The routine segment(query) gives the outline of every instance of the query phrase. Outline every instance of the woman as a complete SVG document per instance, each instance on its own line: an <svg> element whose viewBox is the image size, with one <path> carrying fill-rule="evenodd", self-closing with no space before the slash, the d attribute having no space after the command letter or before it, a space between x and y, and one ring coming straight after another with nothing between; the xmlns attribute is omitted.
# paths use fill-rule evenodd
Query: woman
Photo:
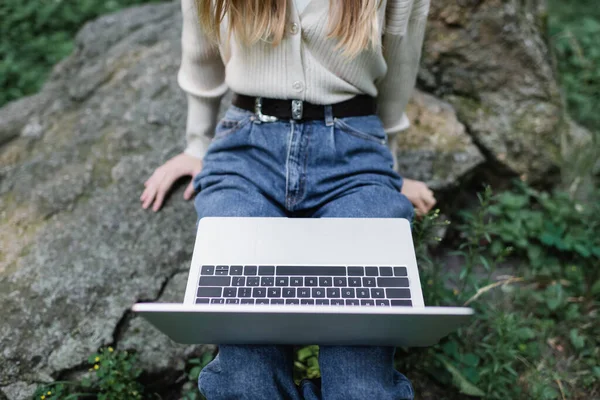
<svg viewBox="0 0 600 400"><path fill-rule="evenodd" d="M198 216L349 217L412 218L414 203L420 213L426 212L436 203L430 190L420 182L404 180L394 171L394 157L387 145L395 135L409 126L404 110L415 84L429 4L428 0L245 0L183 0L183 59L177 80L188 96L187 145L185 151L158 168L146 183L141 199L144 208L160 209L166 194L175 180L186 175L195 176L183 195L189 200L196 191L195 204ZM293 354L290 346L228 346L220 346L218 357L203 370L199 380L200 391L209 399L409 399L414 396L409 381L393 368L394 347L321 346L319 359L322 377L321 386L307 380L297 390L292 379ZM216 121L220 100L229 88L234 92L233 104L221 121Z"/></svg>

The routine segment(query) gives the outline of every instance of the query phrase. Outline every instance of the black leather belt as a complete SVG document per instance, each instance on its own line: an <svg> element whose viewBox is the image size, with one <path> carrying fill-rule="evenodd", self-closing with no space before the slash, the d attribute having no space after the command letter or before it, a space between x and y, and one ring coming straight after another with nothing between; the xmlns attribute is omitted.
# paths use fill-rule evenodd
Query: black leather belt
<svg viewBox="0 0 600 400"><path fill-rule="evenodd" d="M255 97L238 94L234 94L232 104L237 107L254 112L261 121L266 122L273 122L279 119L284 120L325 120L325 106L310 103L298 100L283 100ZM332 104L332 116L339 118L371 115L376 113L376 103L375 98L365 95L360 95L343 102Z"/></svg>

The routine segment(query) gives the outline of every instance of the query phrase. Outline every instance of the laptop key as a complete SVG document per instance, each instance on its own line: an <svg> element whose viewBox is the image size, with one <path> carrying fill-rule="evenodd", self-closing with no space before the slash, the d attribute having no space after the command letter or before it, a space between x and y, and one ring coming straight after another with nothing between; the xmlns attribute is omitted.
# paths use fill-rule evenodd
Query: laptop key
<svg viewBox="0 0 600 400"><path fill-rule="evenodd" d="M290 276L346 276L346 267L338 266L329 267L327 266L277 266L277 275Z"/></svg>
<svg viewBox="0 0 600 400"><path fill-rule="evenodd" d="M297 292L297 297L302 298L306 298L310 297L310 289L308 288L299 288Z"/></svg>
<svg viewBox="0 0 600 400"><path fill-rule="evenodd" d="M231 278L227 276L200 276L199 286L229 286L231 281Z"/></svg>
<svg viewBox="0 0 600 400"><path fill-rule="evenodd" d="M267 293L269 298L270 297L281 297L281 288L268 288Z"/></svg>
<svg viewBox="0 0 600 400"><path fill-rule="evenodd" d="M332 277L319 277L319 286L324 287L331 287L332 285Z"/></svg>
<svg viewBox="0 0 600 400"><path fill-rule="evenodd" d="M289 278L287 277L277 277L275 281L276 282L276 286L288 286L289 284Z"/></svg>
<svg viewBox="0 0 600 400"><path fill-rule="evenodd" d="M360 305L359 300L352 300L348 299L347 301L346 299L346 306L358 306Z"/></svg>
<svg viewBox="0 0 600 400"><path fill-rule="evenodd" d="M195 302L197 304L208 304L210 301L210 299L208 298L197 298Z"/></svg>
<svg viewBox="0 0 600 400"><path fill-rule="evenodd" d="M225 300L224 298L215 298L211 299L211 304L224 304Z"/></svg>
<svg viewBox="0 0 600 400"><path fill-rule="evenodd" d="M201 271L201 275L214 275L214 271L215 267L210 265L205 265L207 266L202 266Z"/></svg>
<svg viewBox="0 0 600 400"><path fill-rule="evenodd" d="M267 304L268 305L269 303L269 299L263 298L259 298L257 299L255 304L259 305L263 305Z"/></svg>
<svg viewBox="0 0 600 400"><path fill-rule="evenodd" d="M300 300L298 299L286 299L285 304L288 305L298 305L300 304Z"/></svg>
<svg viewBox="0 0 600 400"><path fill-rule="evenodd" d="M409 286L409 282L408 278L396 278L394 277L390 278L384 277L386 278L377 278L377 286L380 287L403 287L408 288Z"/></svg>
<svg viewBox="0 0 600 400"><path fill-rule="evenodd" d="M215 275L228 275L229 271L229 267L220 265L215 268Z"/></svg>
<svg viewBox="0 0 600 400"><path fill-rule="evenodd" d="M281 305L285 304L285 300L283 299L271 299L270 302L271 305Z"/></svg>
<svg viewBox="0 0 600 400"><path fill-rule="evenodd" d="M329 300L327 299L316 299L316 305L329 305Z"/></svg>
<svg viewBox="0 0 600 400"><path fill-rule="evenodd" d="M365 275L368 276L378 276L378 268L376 267L365 267Z"/></svg>
<svg viewBox="0 0 600 400"><path fill-rule="evenodd" d="M394 275L395 276L407 276L407 268L405 267L393 267Z"/></svg>
<svg viewBox="0 0 600 400"><path fill-rule="evenodd" d="M339 287L346 287L347 285L347 278L343 277L342 278L334 277L334 286Z"/></svg>
<svg viewBox="0 0 600 400"><path fill-rule="evenodd" d="M362 277L363 287L376 287L376 281L374 277L364 277L363 279Z"/></svg>
<svg viewBox="0 0 600 400"><path fill-rule="evenodd" d="M378 306L390 306L390 301L385 299L376 299L375 301L375 305Z"/></svg>
<svg viewBox="0 0 600 400"><path fill-rule="evenodd" d="M232 278L231 286L245 286L246 284L246 278L242 276L236 276Z"/></svg>
<svg viewBox="0 0 600 400"><path fill-rule="evenodd" d="M240 299L236 298L230 298L226 299L226 304L240 304Z"/></svg>
<svg viewBox="0 0 600 400"><path fill-rule="evenodd" d="M360 287L362 286L360 277L349 277L348 280L348 286L353 287Z"/></svg>
<svg viewBox="0 0 600 400"><path fill-rule="evenodd" d="M283 297L289 298L296 297L296 288L283 288Z"/></svg>
<svg viewBox="0 0 600 400"><path fill-rule="evenodd" d="M262 298L266 297L266 288L253 288L253 293L252 293L254 298Z"/></svg>
<svg viewBox="0 0 600 400"><path fill-rule="evenodd" d="M231 266L230 269L230 275L242 275L243 270L243 266Z"/></svg>
<svg viewBox="0 0 600 400"><path fill-rule="evenodd" d="M249 276L257 275L257 267L255 266L245 266L244 269L244 275Z"/></svg>
<svg viewBox="0 0 600 400"><path fill-rule="evenodd" d="M374 298L385 298L385 294L384 289L380 288L375 288L371 289L371 297Z"/></svg>
<svg viewBox="0 0 600 400"><path fill-rule="evenodd" d="M345 288L341 290L342 294L342 297L345 298L354 298L355 296L355 290L352 288Z"/></svg>
<svg viewBox="0 0 600 400"><path fill-rule="evenodd" d="M299 302L303 305L315 305L315 300L313 299L301 299L301 302Z"/></svg>
<svg viewBox="0 0 600 400"><path fill-rule="evenodd" d="M233 287L228 287L230 288L224 288L223 291L223 297L227 297L231 298L232 297L236 297L237 292L237 288Z"/></svg>
<svg viewBox="0 0 600 400"><path fill-rule="evenodd" d="M275 275L275 267L273 266L259 266L258 273L258 275Z"/></svg>
<svg viewBox="0 0 600 400"><path fill-rule="evenodd" d="M361 298L369 298L370 296L369 289L365 288L360 288L356 289L356 297Z"/></svg>
<svg viewBox="0 0 600 400"><path fill-rule="evenodd" d="M393 276L392 267L379 267L379 270L380 276Z"/></svg>
<svg viewBox="0 0 600 400"><path fill-rule="evenodd" d="M412 301L410 300L391 300L391 306L412 306Z"/></svg>
<svg viewBox="0 0 600 400"><path fill-rule="evenodd" d="M329 298L339 298L340 296L340 289L338 288L327 288L326 290L328 299Z"/></svg>
<svg viewBox="0 0 600 400"><path fill-rule="evenodd" d="M254 299L243 298L242 300L241 298L241 304L251 304L253 305L255 301Z"/></svg>
<svg viewBox="0 0 600 400"><path fill-rule="evenodd" d="M348 267L348 276L364 276L364 268L362 267Z"/></svg>
<svg viewBox="0 0 600 400"><path fill-rule="evenodd" d="M290 280L290 285L293 286L303 286L303 278L301 277L291 277Z"/></svg>
<svg viewBox="0 0 600 400"><path fill-rule="evenodd" d="M247 286L259 286L260 280L260 278L258 277L247 277Z"/></svg>
<svg viewBox="0 0 600 400"><path fill-rule="evenodd" d="M386 297L389 299L408 299L411 297L410 294L410 290L408 289L386 289Z"/></svg>
<svg viewBox="0 0 600 400"><path fill-rule="evenodd" d="M323 288L313 288L312 291L312 297L315 298L324 298L325 296L325 289Z"/></svg>
<svg viewBox="0 0 600 400"><path fill-rule="evenodd" d="M312 286L317 286L318 282L317 284L318 280L317 277L305 277L305 286L309 286L314 287Z"/></svg>
<svg viewBox="0 0 600 400"><path fill-rule="evenodd" d="M252 293L252 289L250 288L238 288L238 292L237 297L241 297L246 298L251 297Z"/></svg>
<svg viewBox="0 0 600 400"><path fill-rule="evenodd" d="M368 300L361 300L360 302L361 306L374 306L374 300L370 300L370 299Z"/></svg>
<svg viewBox="0 0 600 400"><path fill-rule="evenodd" d="M199 287L197 291L197 297L221 297L222 289L221 287Z"/></svg>
<svg viewBox="0 0 600 400"><path fill-rule="evenodd" d="M273 286L274 284L274 277L267 277L263 276L262 278L261 276L261 286Z"/></svg>
<svg viewBox="0 0 600 400"><path fill-rule="evenodd" d="M331 299L331 301L330 301L332 306L337 305L343 306L345 304L343 299Z"/></svg>

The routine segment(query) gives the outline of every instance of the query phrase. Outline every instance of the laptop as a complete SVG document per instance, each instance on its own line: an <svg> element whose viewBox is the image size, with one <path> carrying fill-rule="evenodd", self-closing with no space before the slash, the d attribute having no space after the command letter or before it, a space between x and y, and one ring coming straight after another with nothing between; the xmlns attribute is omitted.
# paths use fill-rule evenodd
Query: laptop
<svg viewBox="0 0 600 400"><path fill-rule="evenodd" d="M372 218L269 218L205 217L199 221L191 265L183 304L137 303L132 308L175 342L189 344L213 343L218 344L292 344L430 346L468 321L473 314L473 309L460 307L425 307L409 222L405 219Z"/></svg>

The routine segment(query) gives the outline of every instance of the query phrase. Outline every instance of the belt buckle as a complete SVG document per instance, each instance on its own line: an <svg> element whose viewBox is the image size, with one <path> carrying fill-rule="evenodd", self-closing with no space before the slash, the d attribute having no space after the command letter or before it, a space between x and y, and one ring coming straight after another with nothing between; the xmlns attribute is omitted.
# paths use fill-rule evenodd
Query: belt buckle
<svg viewBox="0 0 600 400"><path fill-rule="evenodd" d="M301 100L292 100L291 106L292 114L292 118L295 120L301 120L303 117L303 101Z"/></svg>
<svg viewBox="0 0 600 400"><path fill-rule="evenodd" d="M278 121L278 117L266 115L262 113L262 98L258 96L255 100L255 108L254 110L256 115L261 122L274 122Z"/></svg>

